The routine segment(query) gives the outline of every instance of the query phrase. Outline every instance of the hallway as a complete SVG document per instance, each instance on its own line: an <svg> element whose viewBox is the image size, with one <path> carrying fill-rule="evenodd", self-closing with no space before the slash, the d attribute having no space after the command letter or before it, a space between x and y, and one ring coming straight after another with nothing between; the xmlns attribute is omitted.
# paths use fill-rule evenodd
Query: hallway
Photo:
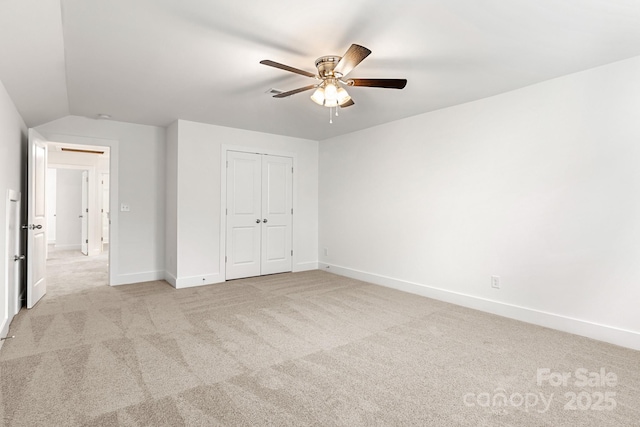
<svg viewBox="0 0 640 427"><path fill-rule="evenodd" d="M103 286L108 286L108 250L104 251L101 255L88 257L84 255L78 250L57 250L50 244L47 262L47 293L45 298L57 297L72 294L81 293L90 289Z"/></svg>

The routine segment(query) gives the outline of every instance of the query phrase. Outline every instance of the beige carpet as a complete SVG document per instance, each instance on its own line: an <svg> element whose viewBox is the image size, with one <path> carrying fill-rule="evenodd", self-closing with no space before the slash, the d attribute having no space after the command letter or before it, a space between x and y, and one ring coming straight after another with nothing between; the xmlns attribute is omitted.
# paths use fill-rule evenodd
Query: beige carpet
<svg viewBox="0 0 640 427"><path fill-rule="evenodd" d="M23 310L12 323L10 333L17 336L0 350L0 418L6 426L118 425L273 426L387 426L406 425L451 426L640 426L640 353L634 351L506 319L318 271L240 280L178 291L162 281L116 287L96 286L69 275L63 291L53 289L32 311ZM593 374L603 368L617 376L616 386L576 386L575 370L582 368ZM547 368L552 372L572 372L566 386L537 385L537 370Z"/></svg>

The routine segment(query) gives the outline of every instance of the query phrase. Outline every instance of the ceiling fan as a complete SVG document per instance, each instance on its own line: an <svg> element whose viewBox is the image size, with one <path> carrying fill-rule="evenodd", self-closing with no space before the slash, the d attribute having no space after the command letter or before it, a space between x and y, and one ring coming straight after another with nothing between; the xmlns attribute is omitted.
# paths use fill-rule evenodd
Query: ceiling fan
<svg viewBox="0 0 640 427"><path fill-rule="evenodd" d="M269 60L261 60L262 64L316 79L321 82L274 95L274 98L283 98L312 89L316 89L310 98L319 105L331 108L340 107L344 108L355 104L354 102L342 85L349 86L375 87L382 88L403 89L408 81L404 79L349 78L345 77L372 52L367 48L353 43L343 56L323 56L314 61L317 69L317 74L285 65Z"/></svg>

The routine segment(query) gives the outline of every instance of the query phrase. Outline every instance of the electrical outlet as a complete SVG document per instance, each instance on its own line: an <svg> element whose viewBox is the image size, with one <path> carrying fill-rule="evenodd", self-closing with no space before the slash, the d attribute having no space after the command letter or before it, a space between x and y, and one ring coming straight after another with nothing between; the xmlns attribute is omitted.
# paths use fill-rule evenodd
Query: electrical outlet
<svg viewBox="0 0 640 427"><path fill-rule="evenodd" d="M324 248L324 256L328 256L328 248Z"/></svg>
<svg viewBox="0 0 640 427"><path fill-rule="evenodd" d="M129 212L130 210L130 206L128 204L122 203L120 208L121 212Z"/></svg>
<svg viewBox="0 0 640 427"><path fill-rule="evenodd" d="M500 289L500 277L498 276L491 276L491 287L496 289Z"/></svg>

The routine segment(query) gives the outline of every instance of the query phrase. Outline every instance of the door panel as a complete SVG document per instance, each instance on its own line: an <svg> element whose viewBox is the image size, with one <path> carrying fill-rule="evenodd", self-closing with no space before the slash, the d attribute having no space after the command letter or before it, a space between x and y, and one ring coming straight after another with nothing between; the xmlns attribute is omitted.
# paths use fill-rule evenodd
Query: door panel
<svg viewBox="0 0 640 427"><path fill-rule="evenodd" d="M229 152L227 159L227 245L226 279L232 279L260 275L260 249L261 202L260 179L261 161L260 156L252 153Z"/></svg>
<svg viewBox="0 0 640 427"><path fill-rule="evenodd" d="M255 227L235 227L232 231L233 252L232 257L234 266L238 266L250 264L257 264L259 261L256 256L255 248L259 246L259 234L255 232Z"/></svg>
<svg viewBox="0 0 640 427"><path fill-rule="evenodd" d="M266 225L268 226L264 226L266 230L266 261L268 262L285 260L287 258L286 251L287 228L283 226Z"/></svg>
<svg viewBox="0 0 640 427"><path fill-rule="evenodd" d="M262 182L263 219L267 220L262 227L262 247L261 274L271 274L292 271L292 257L291 253L292 245L292 159L287 157L264 155L262 159L262 171L263 175Z"/></svg>
<svg viewBox="0 0 640 427"><path fill-rule="evenodd" d="M47 145L43 137L33 129L29 129L28 178L27 241L27 308L31 308L46 294L46 278L45 274L46 264L46 248L47 242L46 235L47 223L46 219L45 200L47 157Z"/></svg>

